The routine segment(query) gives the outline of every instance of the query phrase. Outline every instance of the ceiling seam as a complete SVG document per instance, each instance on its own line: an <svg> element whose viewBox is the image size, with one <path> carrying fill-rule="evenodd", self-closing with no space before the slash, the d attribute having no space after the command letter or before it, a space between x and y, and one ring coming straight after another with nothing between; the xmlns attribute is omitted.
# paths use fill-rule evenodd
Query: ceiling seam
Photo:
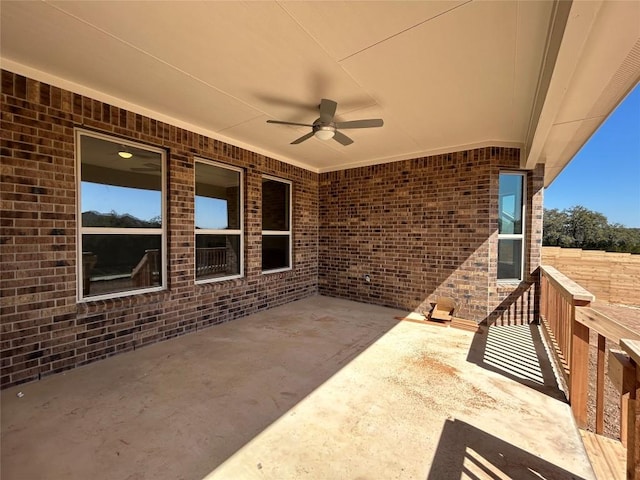
<svg viewBox="0 0 640 480"><path fill-rule="evenodd" d="M596 116L581 118L574 120L565 121L563 122L553 123L553 126L557 126L570 124L574 123L600 119L605 118L605 115L598 115Z"/></svg>
<svg viewBox="0 0 640 480"><path fill-rule="evenodd" d="M468 0L461 4L453 6L453 7L447 10L422 21L416 24L406 28L398 32L372 44L341 59L337 60L338 64L348 59L361 53L409 31L435 19L439 17L447 14L472 2L474 0Z"/></svg>
<svg viewBox="0 0 640 480"><path fill-rule="evenodd" d="M218 88L203 80L154 55L131 43L93 24L45 0L42 2L62 13L102 33L160 63L165 65L174 70L204 85L209 88L238 102L250 109L258 112L265 116L269 116L267 113L223 90Z"/></svg>
<svg viewBox="0 0 640 480"><path fill-rule="evenodd" d="M225 127L221 129L217 130L217 132L223 132L227 130L232 129L245 124L248 123L252 122L265 116L263 114L251 118L246 120L241 121L235 124Z"/></svg>

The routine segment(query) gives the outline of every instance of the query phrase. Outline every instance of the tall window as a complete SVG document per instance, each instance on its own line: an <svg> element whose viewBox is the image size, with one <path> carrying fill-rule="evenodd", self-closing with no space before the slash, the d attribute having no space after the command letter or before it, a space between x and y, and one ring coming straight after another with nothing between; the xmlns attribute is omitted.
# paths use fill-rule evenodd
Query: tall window
<svg viewBox="0 0 640 480"><path fill-rule="evenodd" d="M280 179L264 176L262 181L262 272L273 272L291 269L292 263L291 206L291 183Z"/></svg>
<svg viewBox="0 0 640 480"><path fill-rule="evenodd" d="M165 154L163 150L77 129L76 134L79 191L78 200L78 300L90 300L115 297L136 292L153 291L165 288L166 266L164 258L165 244L164 186L165 182Z"/></svg>
<svg viewBox="0 0 640 480"><path fill-rule="evenodd" d="M523 273L524 227L524 173L502 173L499 177L499 232L498 239L498 280L521 280Z"/></svg>
<svg viewBox="0 0 640 480"><path fill-rule="evenodd" d="M195 263L195 275L197 281L210 281L237 278L243 276L243 212L242 173L241 169L221 165L210 161L196 160L195 167L195 242L196 246Z"/></svg>

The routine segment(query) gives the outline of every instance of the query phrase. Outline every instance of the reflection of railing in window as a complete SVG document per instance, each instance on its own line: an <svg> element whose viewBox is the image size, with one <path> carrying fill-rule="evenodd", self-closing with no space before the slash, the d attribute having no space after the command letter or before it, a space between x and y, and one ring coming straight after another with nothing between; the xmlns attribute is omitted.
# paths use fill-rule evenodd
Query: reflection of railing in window
<svg viewBox="0 0 640 480"><path fill-rule="evenodd" d="M82 257L82 263L83 285L83 295L87 295L90 294L90 274L92 269L95 265L97 261L97 255L95 255L91 252L83 252Z"/></svg>
<svg viewBox="0 0 640 480"><path fill-rule="evenodd" d="M213 248L196 248L196 270L197 276L202 276L220 273L228 273L227 256L227 251L226 247L217 247Z"/></svg>
<svg viewBox="0 0 640 480"><path fill-rule="evenodd" d="M145 254L136 266L132 271L131 279L134 287L143 287L157 285L160 283L159 257L160 250L156 249L145 250Z"/></svg>

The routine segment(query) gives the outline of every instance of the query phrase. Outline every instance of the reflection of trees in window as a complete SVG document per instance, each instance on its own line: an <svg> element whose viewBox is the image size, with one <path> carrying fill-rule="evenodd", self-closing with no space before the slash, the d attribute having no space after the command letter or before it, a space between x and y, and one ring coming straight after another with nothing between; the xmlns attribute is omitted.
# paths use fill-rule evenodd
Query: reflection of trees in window
<svg viewBox="0 0 640 480"><path fill-rule="evenodd" d="M82 259L80 263L82 283L80 298L100 298L111 297L139 289L160 288L164 285L164 262L162 254L164 242L163 225L163 189L164 151L127 142L126 149L133 155L129 158L122 158L117 153L124 148L122 140L79 130L75 139L79 145L80 202L81 224L79 228Z"/></svg>

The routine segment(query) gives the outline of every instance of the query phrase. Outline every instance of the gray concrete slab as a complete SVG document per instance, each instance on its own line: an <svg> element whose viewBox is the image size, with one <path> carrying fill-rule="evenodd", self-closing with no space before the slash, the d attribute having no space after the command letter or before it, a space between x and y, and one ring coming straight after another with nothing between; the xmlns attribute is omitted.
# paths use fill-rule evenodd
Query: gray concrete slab
<svg viewBox="0 0 640 480"><path fill-rule="evenodd" d="M314 479L594 479L569 409L528 360L511 358L524 354L507 350L503 357L495 345L486 361L481 361L488 341L470 332L393 319L404 312L325 297L314 297L112 358L37 382L8 389L1 393L1 480L44 479ZM512 373L524 365L524 380ZM497 367L506 359L508 375Z"/></svg>

